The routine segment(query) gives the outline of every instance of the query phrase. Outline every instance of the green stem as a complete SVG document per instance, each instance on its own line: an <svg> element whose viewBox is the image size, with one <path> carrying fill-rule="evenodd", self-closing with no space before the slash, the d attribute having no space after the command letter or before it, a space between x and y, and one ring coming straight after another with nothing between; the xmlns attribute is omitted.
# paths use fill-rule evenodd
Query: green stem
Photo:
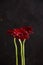
<svg viewBox="0 0 43 65"><path fill-rule="evenodd" d="M19 39L21 50L21 65L23 65L23 49L21 40Z"/></svg>
<svg viewBox="0 0 43 65"><path fill-rule="evenodd" d="M24 64L22 65L25 65L25 42L26 40L24 38L23 45L23 58L24 62L23 60Z"/></svg>
<svg viewBox="0 0 43 65"><path fill-rule="evenodd" d="M15 50L16 56L16 65L18 65L18 53L16 41L16 38L14 38L14 42L15 48L16 52Z"/></svg>
<svg viewBox="0 0 43 65"><path fill-rule="evenodd" d="M22 65L25 65L25 40L26 42L25 38L22 44L22 41L19 39L20 44L21 48L21 61Z"/></svg>

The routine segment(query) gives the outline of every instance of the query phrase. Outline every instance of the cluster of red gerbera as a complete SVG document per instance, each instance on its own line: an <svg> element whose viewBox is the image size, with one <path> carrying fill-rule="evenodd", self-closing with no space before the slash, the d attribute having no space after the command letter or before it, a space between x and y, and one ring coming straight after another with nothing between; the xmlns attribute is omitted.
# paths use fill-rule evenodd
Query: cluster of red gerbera
<svg viewBox="0 0 43 65"><path fill-rule="evenodd" d="M30 38L30 35L33 31L32 26L23 26L25 27L17 28L12 30L8 30L9 33L14 37L18 39L21 39L22 40Z"/></svg>

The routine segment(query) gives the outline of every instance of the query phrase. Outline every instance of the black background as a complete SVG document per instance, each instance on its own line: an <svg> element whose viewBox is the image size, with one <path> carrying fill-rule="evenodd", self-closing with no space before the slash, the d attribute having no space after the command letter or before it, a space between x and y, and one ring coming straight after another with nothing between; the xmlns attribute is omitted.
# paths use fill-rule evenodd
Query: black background
<svg viewBox="0 0 43 65"><path fill-rule="evenodd" d="M15 65L15 50L13 42L13 37L10 36L6 34L6 32L8 29L12 29L17 27L26 26L32 25L34 30L34 34L32 35L31 35L30 39L27 40L25 44L25 48L26 52L25 50L26 54L26 65L43 65L43 0L0 0L0 65ZM19 52L20 52L19 43L18 46ZM19 60L19 65L20 65L20 59ZM19 53L19 57L20 57L20 53Z"/></svg>

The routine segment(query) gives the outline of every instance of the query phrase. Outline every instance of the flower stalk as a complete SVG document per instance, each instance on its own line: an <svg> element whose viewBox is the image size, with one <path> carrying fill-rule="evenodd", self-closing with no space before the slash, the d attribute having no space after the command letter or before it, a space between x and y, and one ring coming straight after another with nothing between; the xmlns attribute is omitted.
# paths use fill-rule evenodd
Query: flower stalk
<svg viewBox="0 0 43 65"><path fill-rule="evenodd" d="M19 39L21 51L21 65L25 65L25 38L23 42ZM18 65L18 51L16 42L16 38L14 38L14 43L15 47L16 59L16 65Z"/></svg>
<svg viewBox="0 0 43 65"><path fill-rule="evenodd" d="M21 65L23 65L23 49L22 42L19 38L20 46L21 50L20 48L21 51Z"/></svg>
<svg viewBox="0 0 43 65"><path fill-rule="evenodd" d="M23 56L24 64L22 65L25 65L25 42L26 40L24 38L23 45Z"/></svg>
<svg viewBox="0 0 43 65"><path fill-rule="evenodd" d="M16 38L14 38L14 43L15 47L16 59L16 65L18 65L18 51L16 42Z"/></svg>
<svg viewBox="0 0 43 65"><path fill-rule="evenodd" d="M19 39L21 50L21 65L25 65L25 38L23 42Z"/></svg>

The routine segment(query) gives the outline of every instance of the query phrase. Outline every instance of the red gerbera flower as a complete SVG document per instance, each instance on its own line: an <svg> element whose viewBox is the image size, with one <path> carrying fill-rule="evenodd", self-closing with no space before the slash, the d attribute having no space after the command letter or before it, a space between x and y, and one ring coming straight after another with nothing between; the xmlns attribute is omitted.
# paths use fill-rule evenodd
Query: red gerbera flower
<svg viewBox="0 0 43 65"><path fill-rule="evenodd" d="M17 38L22 40L30 38L30 34L32 33L32 27L28 26L28 27L17 28L12 30L8 30L8 31L12 36L13 34L13 37Z"/></svg>

